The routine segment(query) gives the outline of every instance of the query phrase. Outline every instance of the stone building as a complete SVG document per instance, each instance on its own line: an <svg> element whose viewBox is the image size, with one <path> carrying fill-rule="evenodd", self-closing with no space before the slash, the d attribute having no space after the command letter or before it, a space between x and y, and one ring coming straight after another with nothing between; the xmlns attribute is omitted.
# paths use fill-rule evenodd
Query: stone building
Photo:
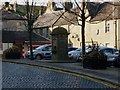
<svg viewBox="0 0 120 90"><path fill-rule="evenodd" d="M90 16L87 20L85 30L85 41L86 45L92 44L93 42L96 44L104 46L113 47L120 49L120 34L119 36L120 30L119 31L120 25L119 26L120 21L120 15L119 10L120 12L120 7L119 2L115 3L109 2L101 3L89 2L89 6L87 8L87 12ZM56 11L54 10L55 4L52 4L50 1L48 4L47 10L45 13L45 14L39 16L36 22L34 23L35 27L39 27L37 28L44 27L49 27L52 32L53 27L54 28L60 26L65 27L68 31L70 33L68 37L68 44L69 44L75 47L80 47L82 42L81 37L81 26L77 24L79 23L77 22L81 23L81 21L78 21L79 17L70 13L64 13L64 7L62 10ZM76 10L76 13L79 13L79 9L77 8L73 9Z"/></svg>
<svg viewBox="0 0 120 90"><path fill-rule="evenodd" d="M27 31L26 22L27 19L19 14L15 11L14 12L14 7L13 9L9 9L9 7L7 10L2 8L0 11L2 14L1 32L2 36L1 34L2 42L2 48L3 52L4 50L9 48L13 46L13 44L16 44L20 49L22 53L23 51L22 52L23 48L25 52L29 50L29 38L28 38L29 36ZM40 35L33 32L32 41L33 39L33 48L34 46L35 48L37 43L37 47L42 44L50 43L49 39L47 39L44 37L40 36ZM9 6L8 4L7 6Z"/></svg>

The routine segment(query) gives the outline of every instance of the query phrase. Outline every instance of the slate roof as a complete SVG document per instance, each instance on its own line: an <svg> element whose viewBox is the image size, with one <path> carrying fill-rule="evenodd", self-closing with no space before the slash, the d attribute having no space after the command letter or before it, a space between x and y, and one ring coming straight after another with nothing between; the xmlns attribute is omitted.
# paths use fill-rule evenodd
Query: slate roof
<svg viewBox="0 0 120 90"><path fill-rule="evenodd" d="M94 21L98 21L109 20L116 19L120 19L120 2L116 2L112 3L110 2L106 2L102 4L104 4L103 8L97 13L97 14L94 18L90 20L91 22Z"/></svg>
<svg viewBox="0 0 120 90"><path fill-rule="evenodd" d="M60 11L54 11L50 13L46 13L38 17L39 18L35 21L34 26L35 28L48 27L52 26L54 23L54 26L69 25L71 24L78 25L78 16L72 13L68 12L64 12L63 10L58 10ZM88 4L87 8L90 14L91 18L95 17L98 12L103 6L102 4L93 2L88 2ZM74 8L76 9L72 9L72 10L77 12L78 14L80 11L80 9L78 8ZM62 13L63 13L64 13L63 16ZM59 17L61 16L62 15L62 16L63 17Z"/></svg>
<svg viewBox="0 0 120 90"><path fill-rule="evenodd" d="M78 24L77 17L77 16L71 13L63 11L64 10L60 10L58 11L54 11L50 13L46 13L41 16L40 15L36 21L35 20L34 26L35 28L38 27L36 28L41 27L49 27L53 25L54 23L54 26L59 26L64 25L68 24L66 25L73 24Z"/></svg>
<svg viewBox="0 0 120 90"><path fill-rule="evenodd" d="M28 39L29 35L27 31L11 31L3 30L2 33L2 42L5 43L12 43L18 40L23 41L29 41L29 37ZM45 41L49 41L49 40L33 32L32 35L32 41L41 41L39 42Z"/></svg>
<svg viewBox="0 0 120 90"><path fill-rule="evenodd" d="M26 20L26 18L22 16L21 16L17 13L13 11L8 11L0 10L0 13L2 13L2 20Z"/></svg>
<svg viewBox="0 0 120 90"><path fill-rule="evenodd" d="M88 2L88 4L87 8L91 17L91 19L95 17L99 11L103 8L105 4L102 4L98 2Z"/></svg>

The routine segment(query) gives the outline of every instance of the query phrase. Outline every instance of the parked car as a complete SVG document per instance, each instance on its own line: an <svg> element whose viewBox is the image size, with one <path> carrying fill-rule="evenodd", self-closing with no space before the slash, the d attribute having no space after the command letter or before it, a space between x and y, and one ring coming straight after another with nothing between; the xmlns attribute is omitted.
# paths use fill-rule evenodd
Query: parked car
<svg viewBox="0 0 120 90"><path fill-rule="evenodd" d="M40 60L43 59L47 59L51 58L51 52L52 46L48 44L44 45L42 45L37 48L33 50L33 58L36 59ZM25 56L28 58L30 58L30 51L26 52Z"/></svg>
<svg viewBox="0 0 120 90"><path fill-rule="evenodd" d="M118 56L118 52L117 54L118 50L114 48L105 47L101 47L100 46L99 51L104 53L107 57L107 65L110 66L114 66L115 60Z"/></svg>
<svg viewBox="0 0 120 90"><path fill-rule="evenodd" d="M37 48L33 50L33 58L36 59L40 59L38 60L45 59L51 59L52 54L51 49L52 51L52 45L42 45ZM68 47L68 51L71 51L76 49L78 48L72 47ZM30 51L29 51L24 55L28 58L30 58Z"/></svg>
<svg viewBox="0 0 120 90"><path fill-rule="evenodd" d="M68 52L78 49L79 48L73 47L68 47Z"/></svg>
<svg viewBox="0 0 120 90"><path fill-rule="evenodd" d="M103 52L107 57L107 66L115 66L115 64L119 54L117 49L109 47L101 47L101 46L97 48L94 49L98 49L99 52ZM92 49L93 48L89 48L85 51L87 51L88 54ZM80 55L80 57L81 57L81 56Z"/></svg>
<svg viewBox="0 0 120 90"><path fill-rule="evenodd" d="M68 56L70 60L71 59L78 60L80 56L81 52L81 50L83 49L79 48L78 49L68 52Z"/></svg>
<svg viewBox="0 0 120 90"><path fill-rule="evenodd" d="M118 53L118 56L114 58L115 60L113 64L115 67L119 67L120 69L120 50L116 53Z"/></svg>
<svg viewBox="0 0 120 90"><path fill-rule="evenodd" d="M120 68L120 57L116 59L115 60L114 67Z"/></svg>
<svg viewBox="0 0 120 90"><path fill-rule="evenodd" d="M118 50L114 48L106 47L101 47L101 46L97 49L101 52L102 52L107 55L107 62L108 66L112 66L110 65L116 66L114 65L119 66L115 63L120 61L118 58ZM68 52L68 57L71 59L75 59L76 61L80 61L82 57L81 58L82 52L82 48L79 48L73 51ZM92 47L86 46L86 51L85 49L86 53L87 53L91 51L92 51Z"/></svg>
<svg viewBox="0 0 120 90"><path fill-rule="evenodd" d="M78 48L78 49L68 52L68 55L69 59L73 59L77 61L80 61L80 57L82 53L82 47ZM90 47L88 46L86 46L86 51L87 53L87 49Z"/></svg>

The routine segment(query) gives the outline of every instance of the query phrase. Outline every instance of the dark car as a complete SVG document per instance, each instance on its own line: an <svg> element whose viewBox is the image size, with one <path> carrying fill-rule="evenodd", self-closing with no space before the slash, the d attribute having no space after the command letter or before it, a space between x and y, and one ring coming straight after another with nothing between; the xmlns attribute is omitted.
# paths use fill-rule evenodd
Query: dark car
<svg viewBox="0 0 120 90"><path fill-rule="evenodd" d="M114 66L115 61L118 56L117 51L118 53L118 50L114 48L104 47L100 48L99 51L100 51L107 55L107 65L110 66Z"/></svg>
<svg viewBox="0 0 120 90"><path fill-rule="evenodd" d="M78 49L79 48L72 47L68 47L68 52Z"/></svg>
<svg viewBox="0 0 120 90"><path fill-rule="evenodd" d="M116 57L115 58L113 65L116 67L119 67L120 69L120 49L118 53L117 52L118 56Z"/></svg>
<svg viewBox="0 0 120 90"><path fill-rule="evenodd" d="M103 52L107 57L107 66L115 66L115 62L117 66L118 60L117 62L118 58L118 50L114 48L108 47L103 47L99 46L99 47L95 49L98 49L99 52ZM89 54L90 51L91 53L92 48L90 48L87 50Z"/></svg>

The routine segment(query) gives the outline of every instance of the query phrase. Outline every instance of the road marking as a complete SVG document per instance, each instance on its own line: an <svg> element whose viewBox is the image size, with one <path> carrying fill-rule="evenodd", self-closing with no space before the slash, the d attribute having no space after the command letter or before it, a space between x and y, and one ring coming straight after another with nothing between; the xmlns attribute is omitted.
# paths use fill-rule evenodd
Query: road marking
<svg viewBox="0 0 120 90"><path fill-rule="evenodd" d="M15 64L21 64L25 66L29 66L30 67L43 69L52 71L57 72L58 72L71 75L74 76L83 78L89 80L99 83L103 84L112 88L120 89L120 85L114 84L111 82L103 80L89 76L84 74L76 73L65 70L55 68L51 67L47 66L49 67L45 66L41 66L29 64L27 64L16 62L8 62L4 61L6 62L3 61L2 62L6 63Z"/></svg>

